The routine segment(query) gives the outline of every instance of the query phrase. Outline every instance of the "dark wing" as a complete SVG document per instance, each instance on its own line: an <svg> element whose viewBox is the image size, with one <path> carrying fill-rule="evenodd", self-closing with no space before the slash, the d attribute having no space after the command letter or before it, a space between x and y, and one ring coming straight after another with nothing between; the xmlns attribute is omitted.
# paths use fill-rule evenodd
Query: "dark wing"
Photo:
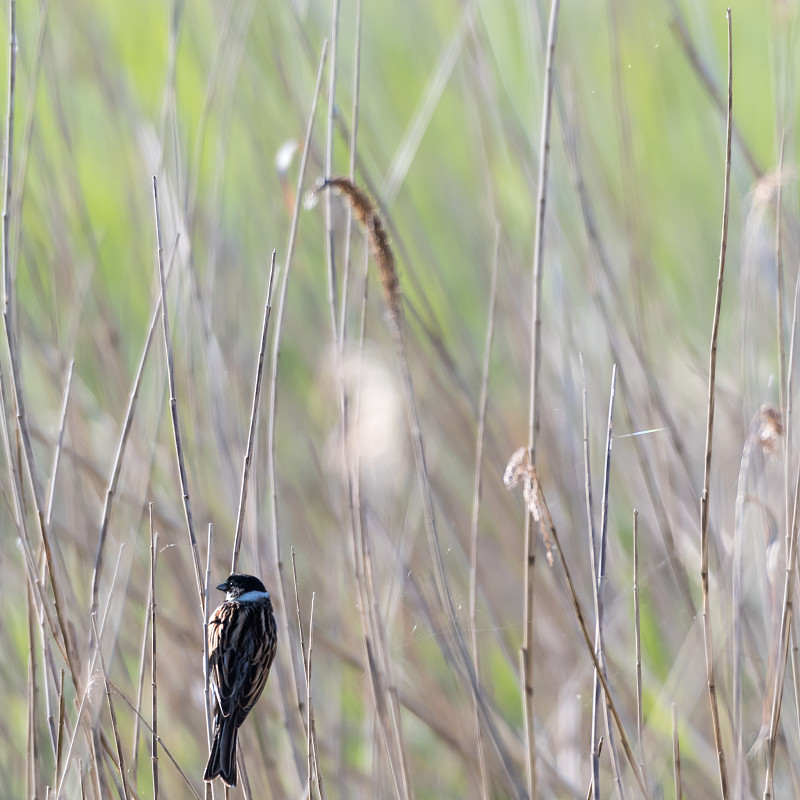
<svg viewBox="0 0 800 800"><path fill-rule="evenodd" d="M276 643L275 621L270 609L264 604L240 603L232 601L219 605L209 621L208 635L209 653L209 669L219 710L225 718L233 714L236 727L240 725L258 699L265 685L275 653Z"/></svg>

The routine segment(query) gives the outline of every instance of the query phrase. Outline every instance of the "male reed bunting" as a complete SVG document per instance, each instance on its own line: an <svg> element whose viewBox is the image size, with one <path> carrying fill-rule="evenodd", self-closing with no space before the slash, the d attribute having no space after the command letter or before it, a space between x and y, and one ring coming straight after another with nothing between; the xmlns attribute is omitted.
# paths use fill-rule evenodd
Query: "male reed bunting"
<svg viewBox="0 0 800 800"><path fill-rule="evenodd" d="M238 730L262 693L276 652L276 625L269 593L259 579L249 575L233 574L216 589L226 592L226 600L212 613L208 626L209 673L214 702L214 737L204 776L204 781L210 781L219 776L228 786L237 786L236 756Z"/></svg>

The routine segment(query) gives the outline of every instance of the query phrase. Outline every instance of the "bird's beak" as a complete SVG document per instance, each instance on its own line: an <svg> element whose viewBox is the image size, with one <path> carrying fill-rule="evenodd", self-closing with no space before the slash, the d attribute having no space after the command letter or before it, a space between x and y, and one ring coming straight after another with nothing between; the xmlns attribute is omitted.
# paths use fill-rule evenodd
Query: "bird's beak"
<svg viewBox="0 0 800 800"><path fill-rule="evenodd" d="M227 581L226 581L216 586L217 590L225 592L227 591L228 587Z"/></svg>

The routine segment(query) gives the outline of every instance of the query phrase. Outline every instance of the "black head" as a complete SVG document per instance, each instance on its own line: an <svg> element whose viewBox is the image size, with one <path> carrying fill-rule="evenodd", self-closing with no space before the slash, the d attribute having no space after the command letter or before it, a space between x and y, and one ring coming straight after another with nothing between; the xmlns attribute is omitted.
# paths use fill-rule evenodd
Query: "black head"
<svg viewBox="0 0 800 800"><path fill-rule="evenodd" d="M242 574L232 574L222 583L216 587L218 590L226 592L226 599L231 600L235 599L249 592L267 592L262 582L254 576Z"/></svg>

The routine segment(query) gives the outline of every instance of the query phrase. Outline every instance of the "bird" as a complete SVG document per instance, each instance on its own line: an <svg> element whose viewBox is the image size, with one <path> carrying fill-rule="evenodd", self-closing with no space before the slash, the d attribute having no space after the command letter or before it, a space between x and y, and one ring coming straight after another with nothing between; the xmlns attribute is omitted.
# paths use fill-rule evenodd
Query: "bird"
<svg viewBox="0 0 800 800"><path fill-rule="evenodd" d="M214 736L207 765L204 774L204 781L210 782L219 776L227 786L235 787L237 782L236 752L238 730L262 693L276 653L277 629L270 596L260 579L250 575L232 573L217 589L226 593L226 600L213 612L208 624L208 668L214 704Z"/></svg>

